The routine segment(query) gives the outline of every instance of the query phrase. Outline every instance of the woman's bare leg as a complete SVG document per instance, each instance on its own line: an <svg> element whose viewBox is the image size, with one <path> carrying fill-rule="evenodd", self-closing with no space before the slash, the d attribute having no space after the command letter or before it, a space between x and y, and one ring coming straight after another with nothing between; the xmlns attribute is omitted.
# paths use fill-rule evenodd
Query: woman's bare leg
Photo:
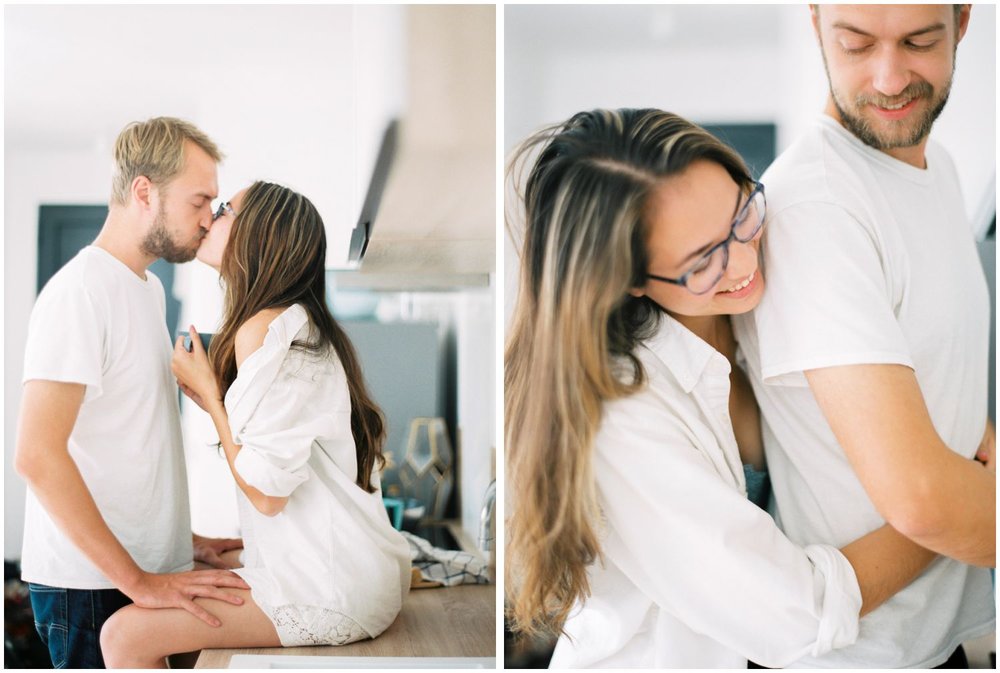
<svg viewBox="0 0 1000 673"><path fill-rule="evenodd" d="M185 669L190 669L194 668L200 654L200 650L196 650L191 652L171 654L168 658L168 667L172 669L184 668ZM220 555L223 560L228 561L233 568L242 567L239 557L243 549L235 549L224 552ZM194 570L212 569L214 567L200 561L194 561Z"/></svg>
<svg viewBox="0 0 1000 673"><path fill-rule="evenodd" d="M213 648L280 647L281 643L271 621L253 601L249 590L223 589L244 598L244 604L239 606L212 599L196 598L196 602L216 616L223 624L219 627L212 627L183 609L148 609L130 605L116 612L105 624L100 635L102 650L107 668L166 668L165 658L171 654Z"/></svg>

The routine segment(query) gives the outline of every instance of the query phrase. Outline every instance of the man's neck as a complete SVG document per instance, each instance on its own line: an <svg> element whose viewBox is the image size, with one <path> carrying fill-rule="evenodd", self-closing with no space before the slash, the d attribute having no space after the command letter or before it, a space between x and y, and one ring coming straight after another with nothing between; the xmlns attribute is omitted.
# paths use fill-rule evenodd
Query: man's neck
<svg viewBox="0 0 1000 673"><path fill-rule="evenodd" d="M898 160L922 170L926 168L926 161L925 152L929 136L925 136L918 144L912 146L878 150ZM824 112L838 122L841 126L850 131L844 124L841 116L832 98L828 96Z"/></svg>
<svg viewBox="0 0 1000 673"><path fill-rule="evenodd" d="M131 220L126 211L116 207L112 207L109 212L104 224L93 244L106 251L124 264L141 279L146 280L146 270L157 259L141 251L138 239L136 235L140 228L138 223Z"/></svg>

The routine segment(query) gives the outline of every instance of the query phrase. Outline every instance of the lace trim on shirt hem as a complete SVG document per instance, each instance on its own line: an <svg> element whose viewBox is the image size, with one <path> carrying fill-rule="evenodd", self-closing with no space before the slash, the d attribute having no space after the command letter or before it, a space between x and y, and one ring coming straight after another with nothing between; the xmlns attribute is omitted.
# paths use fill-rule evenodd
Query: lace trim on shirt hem
<svg viewBox="0 0 1000 673"><path fill-rule="evenodd" d="M343 645L372 637L355 620L338 611L318 606L287 604L279 606L260 606L274 624L281 643L285 647L317 645Z"/></svg>

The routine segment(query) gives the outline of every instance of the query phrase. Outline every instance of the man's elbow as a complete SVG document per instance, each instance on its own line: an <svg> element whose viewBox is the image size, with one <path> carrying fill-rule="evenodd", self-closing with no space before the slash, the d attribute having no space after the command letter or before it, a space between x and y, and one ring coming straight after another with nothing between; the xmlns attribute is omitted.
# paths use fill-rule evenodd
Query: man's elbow
<svg viewBox="0 0 1000 673"><path fill-rule="evenodd" d="M17 474L26 481L30 481L29 475L31 474L32 468L30 460L19 450L15 452L15 454L13 466Z"/></svg>
<svg viewBox="0 0 1000 673"><path fill-rule="evenodd" d="M887 523L903 535L919 544L940 537L947 529L946 513L947 509L946 503L939 502L941 493L932 483L920 481L909 486L906 491L885 505L882 513Z"/></svg>
<svg viewBox="0 0 1000 673"><path fill-rule="evenodd" d="M19 444L15 451L14 462L13 466L17 474L28 483L34 483L41 474L45 472L37 453L27 449Z"/></svg>

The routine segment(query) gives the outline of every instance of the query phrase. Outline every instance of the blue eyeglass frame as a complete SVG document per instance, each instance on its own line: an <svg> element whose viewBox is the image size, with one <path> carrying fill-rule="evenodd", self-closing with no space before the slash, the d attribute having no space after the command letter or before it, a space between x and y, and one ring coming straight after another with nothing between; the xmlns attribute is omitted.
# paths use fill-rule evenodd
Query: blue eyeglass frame
<svg viewBox="0 0 1000 673"><path fill-rule="evenodd" d="M227 211L235 217L237 215L231 206L229 201L221 203L217 210L213 214L212 221L214 222L221 217L225 215Z"/></svg>
<svg viewBox="0 0 1000 673"><path fill-rule="evenodd" d="M683 286L690 292L696 295L706 294L715 285L725 272L729 258L729 245L734 240L744 243L750 242L760 231L763 227L766 213L766 199L764 185L760 182L756 182L753 190L749 193L746 202L734 219L728 237L708 250L690 269L678 278L671 278L647 273L646 278ZM702 263L715 253L721 246L723 250L723 263L718 277L703 292L694 292L687 284L688 279ZM752 232L745 240L736 235L735 230L746 218L750 207L758 192L763 197L764 205L758 223Z"/></svg>

